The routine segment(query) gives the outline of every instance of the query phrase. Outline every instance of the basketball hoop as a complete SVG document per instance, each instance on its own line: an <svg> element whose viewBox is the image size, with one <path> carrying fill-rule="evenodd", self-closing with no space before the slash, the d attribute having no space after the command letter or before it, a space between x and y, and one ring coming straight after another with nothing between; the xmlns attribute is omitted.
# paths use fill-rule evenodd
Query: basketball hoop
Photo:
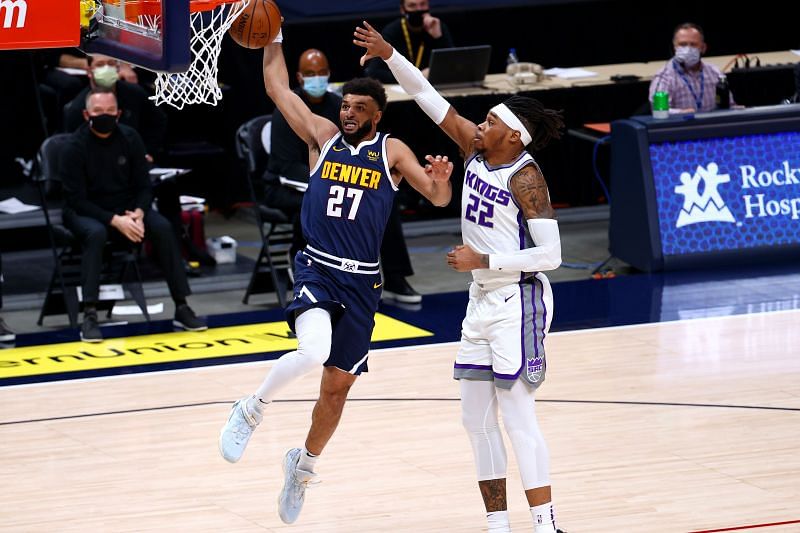
<svg viewBox="0 0 800 533"><path fill-rule="evenodd" d="M188 104L205 104L216 105L222 98L222 92L217 81L218 71L218 60L224 36L233 22L249 4L250 0L190 0L190 39L191 63L185 72L173 73L156 71L155 94L151 99L158 105L165 103L181 109ZM111 17L111 22L138 28L138 32L143 35L161 33L161 0L128 0L123 3L124 15Z"/></svg>

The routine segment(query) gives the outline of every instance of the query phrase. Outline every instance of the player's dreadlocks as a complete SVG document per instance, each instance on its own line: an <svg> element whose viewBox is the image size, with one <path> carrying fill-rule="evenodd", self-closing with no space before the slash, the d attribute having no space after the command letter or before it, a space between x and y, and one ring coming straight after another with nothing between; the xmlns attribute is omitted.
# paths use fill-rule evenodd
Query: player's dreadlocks
<svg viewBox="0 0 800 533"><path fill-rule="evenodd" d="M538 151L545 147L551 140L561 138L564 125L562 112L546 108L537 99L515 95L503 102L522 122L532 137L532 141L526 148L532 151Z"/></svg>

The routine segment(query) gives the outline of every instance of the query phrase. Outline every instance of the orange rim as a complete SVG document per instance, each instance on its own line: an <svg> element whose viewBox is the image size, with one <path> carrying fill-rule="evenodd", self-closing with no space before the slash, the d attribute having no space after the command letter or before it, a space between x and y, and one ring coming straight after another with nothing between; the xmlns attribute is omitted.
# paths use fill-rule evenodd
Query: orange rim
<svg viewBox="0 0 800 533"><path fill-rule="evenodd" d="M161 8L162 0L137 0L133 1L125 1L125 16L126 20L137 20L139 16L157 16L161 14ZM222 5L236 3L240 0L190 0L190 13L210 11ZM112 0L108 3L120 5L120 0Z"/></svg>

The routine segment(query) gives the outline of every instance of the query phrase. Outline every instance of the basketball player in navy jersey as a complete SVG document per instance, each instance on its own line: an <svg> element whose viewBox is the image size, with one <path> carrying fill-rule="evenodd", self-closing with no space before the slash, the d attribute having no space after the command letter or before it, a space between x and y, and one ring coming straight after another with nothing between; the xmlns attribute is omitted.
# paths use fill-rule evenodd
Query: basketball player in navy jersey
<svg viewBox="0 0 800 533"><path fill-rule="evenodd" d="M471 442L490 532L510 532L506 494L506 452L498 423L498 406L516 457L536 533L556 533L549 475L549 454L535 416L534 392L545 379L546 362L543 342L552 317L552 291L544 271L556 269L561 263L560 237L543 174L526 148L537 150L562 134L563 122L558 112L544 108L538 101L516 95L491 109L480 126L460 116L409 61L399 54L366 22L356 29L354 43L366 49L362 62L378 56L384 60L402 87L466 154L461 223L463 243L447 255L448 264L457 271L472 271L473 281L454 370L461 392L462 420Z"/></svg>
<svg viewBox="0 0 800 533"><path fill-rule="evenodd" d="M279 515L284 522L293 523L301 512L306 486L315 480L314 464L337 427L348 392L360 373L367 370L367 356L382 284L378 258L384 230L400 180L405 177L411 185L436 206L446 206L451 198L450 175L454 166L444 157L425 156L429 164L422 168L409 146L376 130L387 101L381 82L366 78L352 80L344 85L340 116L341 128L324 117L313 114L296 93L290 91L280 38L265 48L263 68L267 92L296 134L308 143L311 173L301 210L302 225L307 246L296 255L294 266L294 299L287 308L287 320L298 338L298 350L283 355L275 364L256 393L235 403L220 436L219 449L226 460L234 462L240 458L252 433L262 419L264 409L287 385L320 365L324 365L319 398L313 410L311 427L303 448L294 448L287 453L283 464L285 480L279 499Z"/></svg>

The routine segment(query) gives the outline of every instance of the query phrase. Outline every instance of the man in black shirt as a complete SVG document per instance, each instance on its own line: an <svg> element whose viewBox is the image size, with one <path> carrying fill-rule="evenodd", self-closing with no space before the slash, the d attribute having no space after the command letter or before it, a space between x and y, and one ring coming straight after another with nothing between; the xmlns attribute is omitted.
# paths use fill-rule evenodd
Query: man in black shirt
<svg viewBox="0 0 800 533"><path fill-rule="evenodd" d="M452 37L445 23L430 14L429 0L401 0L400 4L402 17L388 24L381 33L385 40L396 50L400 52L427 77L431 49L454 47ZM365 66L365 74L384 83L397 83L393 75L384 62L377 59L370 59Z"/></svg>
<svg viewBox="0 0 800 533"><path fill-rule="evenodd" d="M270 155L265 178L265 200L269 206L283 211L292 219L294 227L294 238L291 250L292 257L305 246L300 220L300 209L310 174L308 144L296 135L280 112L276 108L270 126L270 146L265 146ZM421 302L421 297L408 283L405 277L413 275L413 270L402 230L401 222L395 200L386 228L381 248L381 261L384 277L384 296L403 303L414 304ZM310 48L301 54L296 75L299 86L295 91L309 107L313 113L327 118L336 124L340 123L339 113L342 99L337 94L327 91L330 70L328 60L323 52Z"/></svg>
<svg viewBox="0 0 800 533"><path fill-rule="evenodd" d="M167 117L149 98L147 91L137 83L126 81L121 72L121 63L115 58L99 54L88 54L87 58L88 64L87 72L91 87L86 87L64 107L64 131L71 132L77 130L84 122L83 112L88 94L94 88L105 88L114 92L121 112L119 122L136 130L140 135L145 145L148 161L153 162L153 158L163 149L167 125Z"/></svg>
<svg viewBox="0 0 800 533"><path fill-rule="evenodd" d="M143 142L136 131L117 122L120 115L115 94L107 89L96 88L87 96L84 114L86 123L75 132L73 137L64 147L61 157L60 166L66 202L63 212L63 222L76 236L82 246L82 284L84 308L84 319L81 329L81 339L88 342L102 341L102 334L98 326L96 308L99 295L99 281L105 244L108 239L118 239L140 244L145 237L151 242L156 259L163 272L176 307L174 325L188 330L199 331L207 328L205 322L196 317L186 300L190 290L181 262L178 245L168 221L156 211L151 210L152 195Z"/></svg>

